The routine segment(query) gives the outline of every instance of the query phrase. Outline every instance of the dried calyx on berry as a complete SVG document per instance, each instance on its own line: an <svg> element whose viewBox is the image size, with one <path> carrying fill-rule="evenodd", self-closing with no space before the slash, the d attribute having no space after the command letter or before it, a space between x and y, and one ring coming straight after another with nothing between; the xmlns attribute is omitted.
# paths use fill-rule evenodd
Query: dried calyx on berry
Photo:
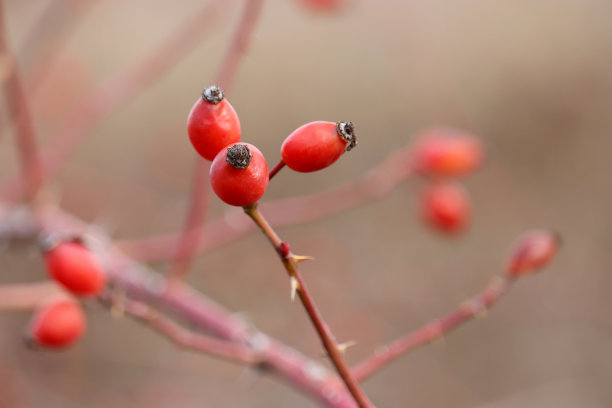
<svg viewBox="0 0 612 408"><path fill-rule="evenodd" d="M243 144L236 144L227 148L226 160L231 166L237 169L243 169L247 168L251 161L252 155L247 145Z"/></svg>
<svg viewBox="0 0 612 408"><path fill-rule="evenodd" d="M220 88L215 85L213 85L203 90L202 94L202 98L208 102L215 104L217 104L221 102L224 98L224 92Z"/></svg>
<svg viewBox="0 0 612 408"><path fill-rule="evenodd" d="M336 129L338 133L343 140L347 142L347 147L346 145L345 151L349 151L353 149L357 144L357 140L356 136L354 132L355 128L354 124L351 122L336 122Z"/></svg>
<svg viewBox="0 0 612 408"><path fill-rule="evenodd" d="M214 85L205 89L192 107L187 120L187 129L190 141L196 151L206 160L213 160L219 152L228 145L239 142L241 137L241 129L238 116L234 109L229 102L224 96L224 92L218 87Z"/></svg>

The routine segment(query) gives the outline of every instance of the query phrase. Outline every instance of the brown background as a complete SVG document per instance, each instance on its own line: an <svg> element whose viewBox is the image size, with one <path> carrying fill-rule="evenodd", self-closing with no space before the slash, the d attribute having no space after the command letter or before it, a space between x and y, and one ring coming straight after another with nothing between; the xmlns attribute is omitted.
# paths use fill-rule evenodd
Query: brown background
<svg viewBox="0 0 612 408"><path fill-rule="evenodd" d="M444 343L423 348L389 366L365 384L365 391L382 407L559 408L612 406L612 289L610 159L612 144L612 2L589 0L493 0L357 1L343 13L329 16L310 13L295 1L268 1L230 98L241 118L244 140L258 145L271 163L278 161L280 141L295 127L312 120L353 120L358 126L360 146L327 170L314 174L281 173L269 188L266 199L318 191L358 176L408 141L423 127L440 124L466 128L481 136L488 150L485 168L464 181L473 198L475 216L469 233L451 240L428 230L419 222L416 199L421 183L402 185L386 199L331 219L279 230L296 251L317 257L303 269L314 294L338 339L359 341L346 357L354 364L379 345L449 310L485 285L500 269L510 243L520 232L533 227L551 227L563 233L564 249L549 270L521 282L491 313L447 337ZM130 320L116 320L94 302L88 308L89 332L76 348L60 353L33 353L21 347L20 336L29 314L0 314L0 407L312 407L313 403L275 379L264 377L253 385L240 367L174 348L169 342ZM165 77L98 127L47 192L69 210L108 229L115 237L133 237L179 229L187 203L193 155L184 130L185 116L202 88L210 82L240 12L241 2L234 1L222 18L222 25ZM199 1L132 1L104 0L79 17L62 52L52 52L57 65L47 66L54 44L38 37L34 50L21 48L19 58L30 82L47 69L53 69L33 101L39 138L45 142L63 117L97 83L137 58L199 7ZM286 275L262 236L254 235L198 258L189 279L196 287L254 322L258 327L317 359L321 348L299 304L289 304ZM22 249L5 251L0 258L1 282L35 281L45 276L37 253ZM6 0L12 42L17 50L48 1ZM16 165L11 133L4 132L0 141L0 170L4 179ZM221 216L228 208L213 196L209 218Z"/></svg>

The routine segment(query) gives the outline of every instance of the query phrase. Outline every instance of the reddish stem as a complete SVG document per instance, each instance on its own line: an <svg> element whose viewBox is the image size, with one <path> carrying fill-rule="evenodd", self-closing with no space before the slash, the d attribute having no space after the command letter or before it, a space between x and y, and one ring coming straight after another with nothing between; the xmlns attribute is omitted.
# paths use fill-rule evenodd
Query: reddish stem
<svg viewBox="0 0 612 408"><path fill-rule="evenodd" d="M281 159L269 173L269 180L273 180L272 179L279 171L285 167L285 162Z"/></svg>
<svg viewBox="0 0 612 408"><path fill-rule="evenodd" d="M462 304L456 310L441 318L435 320L382 347L371 357L362 362L352 370L354 377L359 381L363 381L386 365L415 348L428 343L444 335L488 309L507 291L512 280L504 276L495 278L483 291Z"/></svg>
<svg viewBox="0 0 612 408"><path fill-rule="evenodd" d="M230 45L217 71L215 84L221 88L226 95L231 93L231 90L234 83L238 67L247 49L253 33L256 24L259 18L264 0L247 0L244 12L235 32Z"/></svg>
<svg viewBox="0 0 612 408"><path fill-rule="evenodd" d="M276 250L286 270L290 277L296 279L298 283L297 293L306 311L318 334L327 353L340 376L360 407L365 408L374 406L360 387L358 383L353 376L339 348L334 336L318 310L299 271L297 264L292 256L283 256L282 246L284 243L263 216L257 207L257 203L250 206L244 207L244 211L255 223L261 230Z"/></svg>
<svg viewBox="0 0 612 408"><path fill-rule="evenodd" d="M208 173L210 165L197 155L192 178L193 179L189 209L185 218L184 228L178 240L177 252L169 274L175 278L181 278L185 276L191 264L202 236L199 229L204 223L206 216L209 193ZM261 11L263 0L249 0L246 4L242 17L238 24L234 35L220 66L217 76L216 83L227 95L234 81L238 66L245 51Z"/></svg>
<svg viewBox="0 0 612 408"><path fill-rule="evenodd" d="M245 344L216 339L211 337L196 333L186 329L170 319L165 317L145 303L129 299L122 299L119 304L113 303L112 298L106 301L110 303L111 307L119 307L120 311L140 320L157 331L170 339L179 346L192 349L213 356L217 356L232 361L244 364L258 365L264 361L261 355L257 351Z"/></svg>
<svg viewBox="0 0 612 408"><path fill-rule="evenodd" d="M9 44L3 4L0 0L0 64L5 64L4 68L0 66L0 71L5 71L7 76L4 80L4 89L10 117L14 121L15 127L16 143L21 166L20 183L22 187L21 195L29 200L33 199L40 183L42 174L38 157L38 147L25 91L17 65Z"/></svg>
<svg viewBox="0 0 612 408"><path fill-rule="evenodd" d="M179 239L173 263L168 274L174 279L182 279L187 273L202 236L200 232L200 226L204 223L206 216L209 199L209 189L208 172L211 164L198 156L195 161L191 194L190 205L184 223L184 229Z"/></svg>

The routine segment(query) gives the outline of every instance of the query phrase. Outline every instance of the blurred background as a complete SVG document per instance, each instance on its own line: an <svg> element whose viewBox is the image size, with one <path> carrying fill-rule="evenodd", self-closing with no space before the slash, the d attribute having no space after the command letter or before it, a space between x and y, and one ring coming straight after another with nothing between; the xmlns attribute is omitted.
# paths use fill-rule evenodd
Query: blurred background
<svg viewBox="0 0 612 408"><path fill-rule="evenodd" d="M278 162L280 143L294 128L313 120L350 120L356 123L360 145L330 168L310 175L283 170L269 187L265 200L319 191L360 176L394 150L403 147L424 127L446 124L479 134L488 151L484 168L463 180L473 200L473 223L466 233L451 239L427 228L419 218L417 197L424 184L416 180L400 186L389 197L330 219L278 230L297 253L313 255L317 260L303 265L303 273L339 341L357 340L346 356L352 364L371 354L376 347L450 310L483 287L501 270L509 245L523 230L545 226L561 232L565 247L548 270L522 281L484 318L468 323L439 343L423 347L393 363L363 385L379 407L559 408L612 406L612 254L612 192L610 188L612 141L612 2L592 0L443 1L355 0L336 13L315 12L297 0L268 0L229 99L240 116L244 140L257 145L271 164ZM28 313L0 314L0 407L312 407L316 405L277 379L265 376L254 382L242 367L181 350L131 319L116 319L95 302L87 303L89 332L77 346L65 352L32 352L22 347L21 334L30 318ZM160 81L107 118L76 153L47 191L65 209L104 228L117 239L179 230L188 201L194 155L185 131L186 115L203 88L211 82L241 11L243 1L227 1L214 29ZM4 0L11 40L29 87L39 139L45 144L64 118L99 83L144 54L201 7L203 1L150 2L41 0ZM193 286L314 359L321 357L321 347L299 303L290 304L288 281L275 253L258 233L199 257L188 277ZM2 283L41 280L46 274L35 250L6 250L0 255ZM0 140L0 175L6 179L16 167L12 133L5 129ZM51 31L32 37L43 12L52 4L71 4ZM229 208L212 196L208 219L221 217ZM4 101L0 119L7 120Z"/></svg>

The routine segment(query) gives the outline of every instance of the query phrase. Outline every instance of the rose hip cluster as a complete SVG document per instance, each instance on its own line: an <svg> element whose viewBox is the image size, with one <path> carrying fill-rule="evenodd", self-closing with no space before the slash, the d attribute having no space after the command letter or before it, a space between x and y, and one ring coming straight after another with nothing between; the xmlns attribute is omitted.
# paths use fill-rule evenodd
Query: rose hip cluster
<svg viewBox="0 0 612 408"><path fill-rule="evenodd" d="M257 202L265 193L270 177L267 164L261 152L252 144L241 142L241 128L237 113L224 96L224 92L215 85L205 89L190 111L187 122L188 135L194 148L203 158L212 162L210 170L210 180L212 188L220 199L230 205L246 207ZM306 124L298 128L286 138L281 147L282 164L298 172L311 172L323 169L336 161L344 152L352 149L356 144L353 124L349 122L328 122L318 121Z"/></svg>
<svg viewBox="0 0 612 408"><path fill-rule="evenodd" d="M40 241L48 274L74 296L86 297L100 294L106 286L106 279L103 267L95 255L80 239L72 237L67 238L47 237ZM86 324L84 313L80 304L70 296L62 295L44 299L35 312L25 339L31 346L41 346L49 348L64 348L76 343L85 332Z"/></svg>
<svg viewBox="0 0 612 408"><path fill-rule="evenodd" d="M478 168L482 162L483 156L483 148L478 139L467 133L452 129L444 128L432 128L423 131L412 148L415 170L428 179L429 185L421 194L421 209L424 220L433 227L445 233L453 234L461 231L467 227L471 216L471 206L469 196L463 187L453 179L467 174Z"/></svg>

